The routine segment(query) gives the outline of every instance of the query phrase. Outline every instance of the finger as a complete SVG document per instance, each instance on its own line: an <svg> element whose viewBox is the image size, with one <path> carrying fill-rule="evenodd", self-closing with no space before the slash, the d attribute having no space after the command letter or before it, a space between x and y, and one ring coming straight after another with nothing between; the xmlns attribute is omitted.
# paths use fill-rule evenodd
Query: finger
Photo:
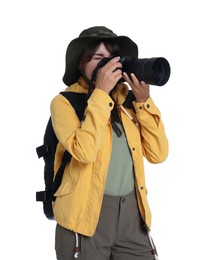
<svg viewBox="0 0 209 260"><path fill-rule="evenodd" d="M128 82L130 85L131 81L131 80L126 72L123 72L123 77L127 83Z"/></svg>
<svg viewBox="0 0 209 260"><path fill-rule="evenodd" d="M114 71L113 72L114 77L118 77L122 78L122 70L121 69L117 69Z"/></svg>
<svg viewBox="0 0 209 260"><path fill-rule="evenodd" d="M118 56L113 58L109 61L112 62L114 62L112 63L119 61L120 60L120 56Z"/></svg>
<svg viewBox="0 0 209 260"><path fill-rule="evenodd" d="M104 67L108 68L112 66L113 64L118 63L122 65L122 64L118 62L120 58L119 56L114 58L113 58L109 61L107 63Z"/></svg>
<svg viewBox="0 0 209 260"><path fill-rule="evenodd" d="M110 70L114 72L115 71L118 69L121 69L122 68L122 64L118 62L114 64L110 67Z"/></svg>
<svg viewBox="0 0 209 260"><path fill-rule="evenodd" d="M119 61L118 63L118 59L113 58L115 59L110 60L106 65L101 68L102 71L106 71L111 73L117 70L118 69L122 68L122 65Z"/></svg>
<svg viewBox="0 0 209 260"><path fill-rule="evenodd" d="M137 85L141 85L141 84L137 78L134 73L131 73L131 78L134 84Z"/></svg>
<svg viewBox="0 0 209 260"><path fill-rule="evenodd" d="M140 83L142 87L146 87L149 88L149 84L145 83L147 82L141 81Z"/></svg>

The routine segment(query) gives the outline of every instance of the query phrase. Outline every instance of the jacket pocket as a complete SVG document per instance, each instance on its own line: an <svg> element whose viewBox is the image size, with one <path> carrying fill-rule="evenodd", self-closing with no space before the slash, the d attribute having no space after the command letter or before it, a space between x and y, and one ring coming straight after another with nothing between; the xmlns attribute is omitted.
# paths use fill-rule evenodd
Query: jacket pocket
<svg viewBox="0 0 209 260"><path fill-rule="evenodd" d="M55 192L54 196L57 197L69 194L73 192L80 175L78 172L72 171L70 164L68 164L65 169L63 177L62 182L56 193Z"/></svg>

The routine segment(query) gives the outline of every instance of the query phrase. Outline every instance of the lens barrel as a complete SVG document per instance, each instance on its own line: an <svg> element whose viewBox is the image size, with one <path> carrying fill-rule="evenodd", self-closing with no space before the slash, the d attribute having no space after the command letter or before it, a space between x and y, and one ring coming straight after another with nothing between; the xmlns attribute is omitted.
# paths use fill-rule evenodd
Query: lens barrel
<svg viewBox="0 0 209 260"><path fill-rule="evenodd" d="M121 64L122 62L123 66L122 70L128 74L130 76L131 72L132 74L133 72L139 81L144 81L148 84L160 86L162 86L168 82L170 75L170 67L169 63L165 58L161 57L148 58L140 59L132 59L128 57L122 57L121 60Z"/></svg>

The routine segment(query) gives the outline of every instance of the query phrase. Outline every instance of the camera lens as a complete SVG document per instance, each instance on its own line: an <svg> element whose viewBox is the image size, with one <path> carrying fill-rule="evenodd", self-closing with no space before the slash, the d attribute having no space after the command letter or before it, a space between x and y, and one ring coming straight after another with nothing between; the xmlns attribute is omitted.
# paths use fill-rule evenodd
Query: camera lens
<svg viewBox="0 0 209 260"><path fill-rule="evenodd" d="M134 73L139 81L144 81L148 84L160 86L166 84L170 76L170 66L168 62L165 58L161 57L156 57L158 58L142 59L132 59L128 58L123 61L123 70L129 74Z"/></svg>
<svg viewBox="0 0 209 260"><path fill-rule="evenodd" d="M170 67L168 61L164 58L153 58L153 61L151 58L151 63L153 62L148 69L152 70L153 75L150 79L150 81L153 81L154 85L162 86L163 85L167 82L170 76Z"/></svg>

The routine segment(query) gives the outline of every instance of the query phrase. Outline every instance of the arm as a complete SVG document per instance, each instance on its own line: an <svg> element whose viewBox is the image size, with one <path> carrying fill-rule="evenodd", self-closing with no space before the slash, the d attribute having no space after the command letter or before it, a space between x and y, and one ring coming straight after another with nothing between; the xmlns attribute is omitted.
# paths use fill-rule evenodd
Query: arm
<svg viewBox="0 0 209 260"><path fill-rule="evenodd" d="M88 163L92 162L96 159L97 153L100 148L106 128L106 126L109 122L110 114L114 104L111 98L103 91L96 88L88 100L88 104L85 113L85 119L81 124L73 108L67 100L61 95L59 95L52 100L51 107L51 115L53 127L58 139L63 146L68 150L75 159L79 161L84 163Z"/></svg>
<svg viewBox="0 0 209 260"><path fill-rule="evenodd" d="M135 96L136 100L133 104L136 114L138 120L141 128L142 146L144 156L152 163L158 163L163 161L167 158L168 152L168 142L165 134L164 127L162 121L160 112L154 103L150 96L149 85L143 81L139 82L135 75L132 73L130 79L126 72L124 74L124 78L129 84Z"/></svg>
<svg viewBox="0 0 209 260"><path fill-rule="evenodd" d="M163 161L167 158L168 152L168 142L167 138L165 134L164 127L161 117L160 112L158 109L155 105L151 97L149 97L146 102L133 102L133 106L134 106L137 118L140 124L142 143L142 147L144 156L151 162L154 163L158 163Z"/></svg>

